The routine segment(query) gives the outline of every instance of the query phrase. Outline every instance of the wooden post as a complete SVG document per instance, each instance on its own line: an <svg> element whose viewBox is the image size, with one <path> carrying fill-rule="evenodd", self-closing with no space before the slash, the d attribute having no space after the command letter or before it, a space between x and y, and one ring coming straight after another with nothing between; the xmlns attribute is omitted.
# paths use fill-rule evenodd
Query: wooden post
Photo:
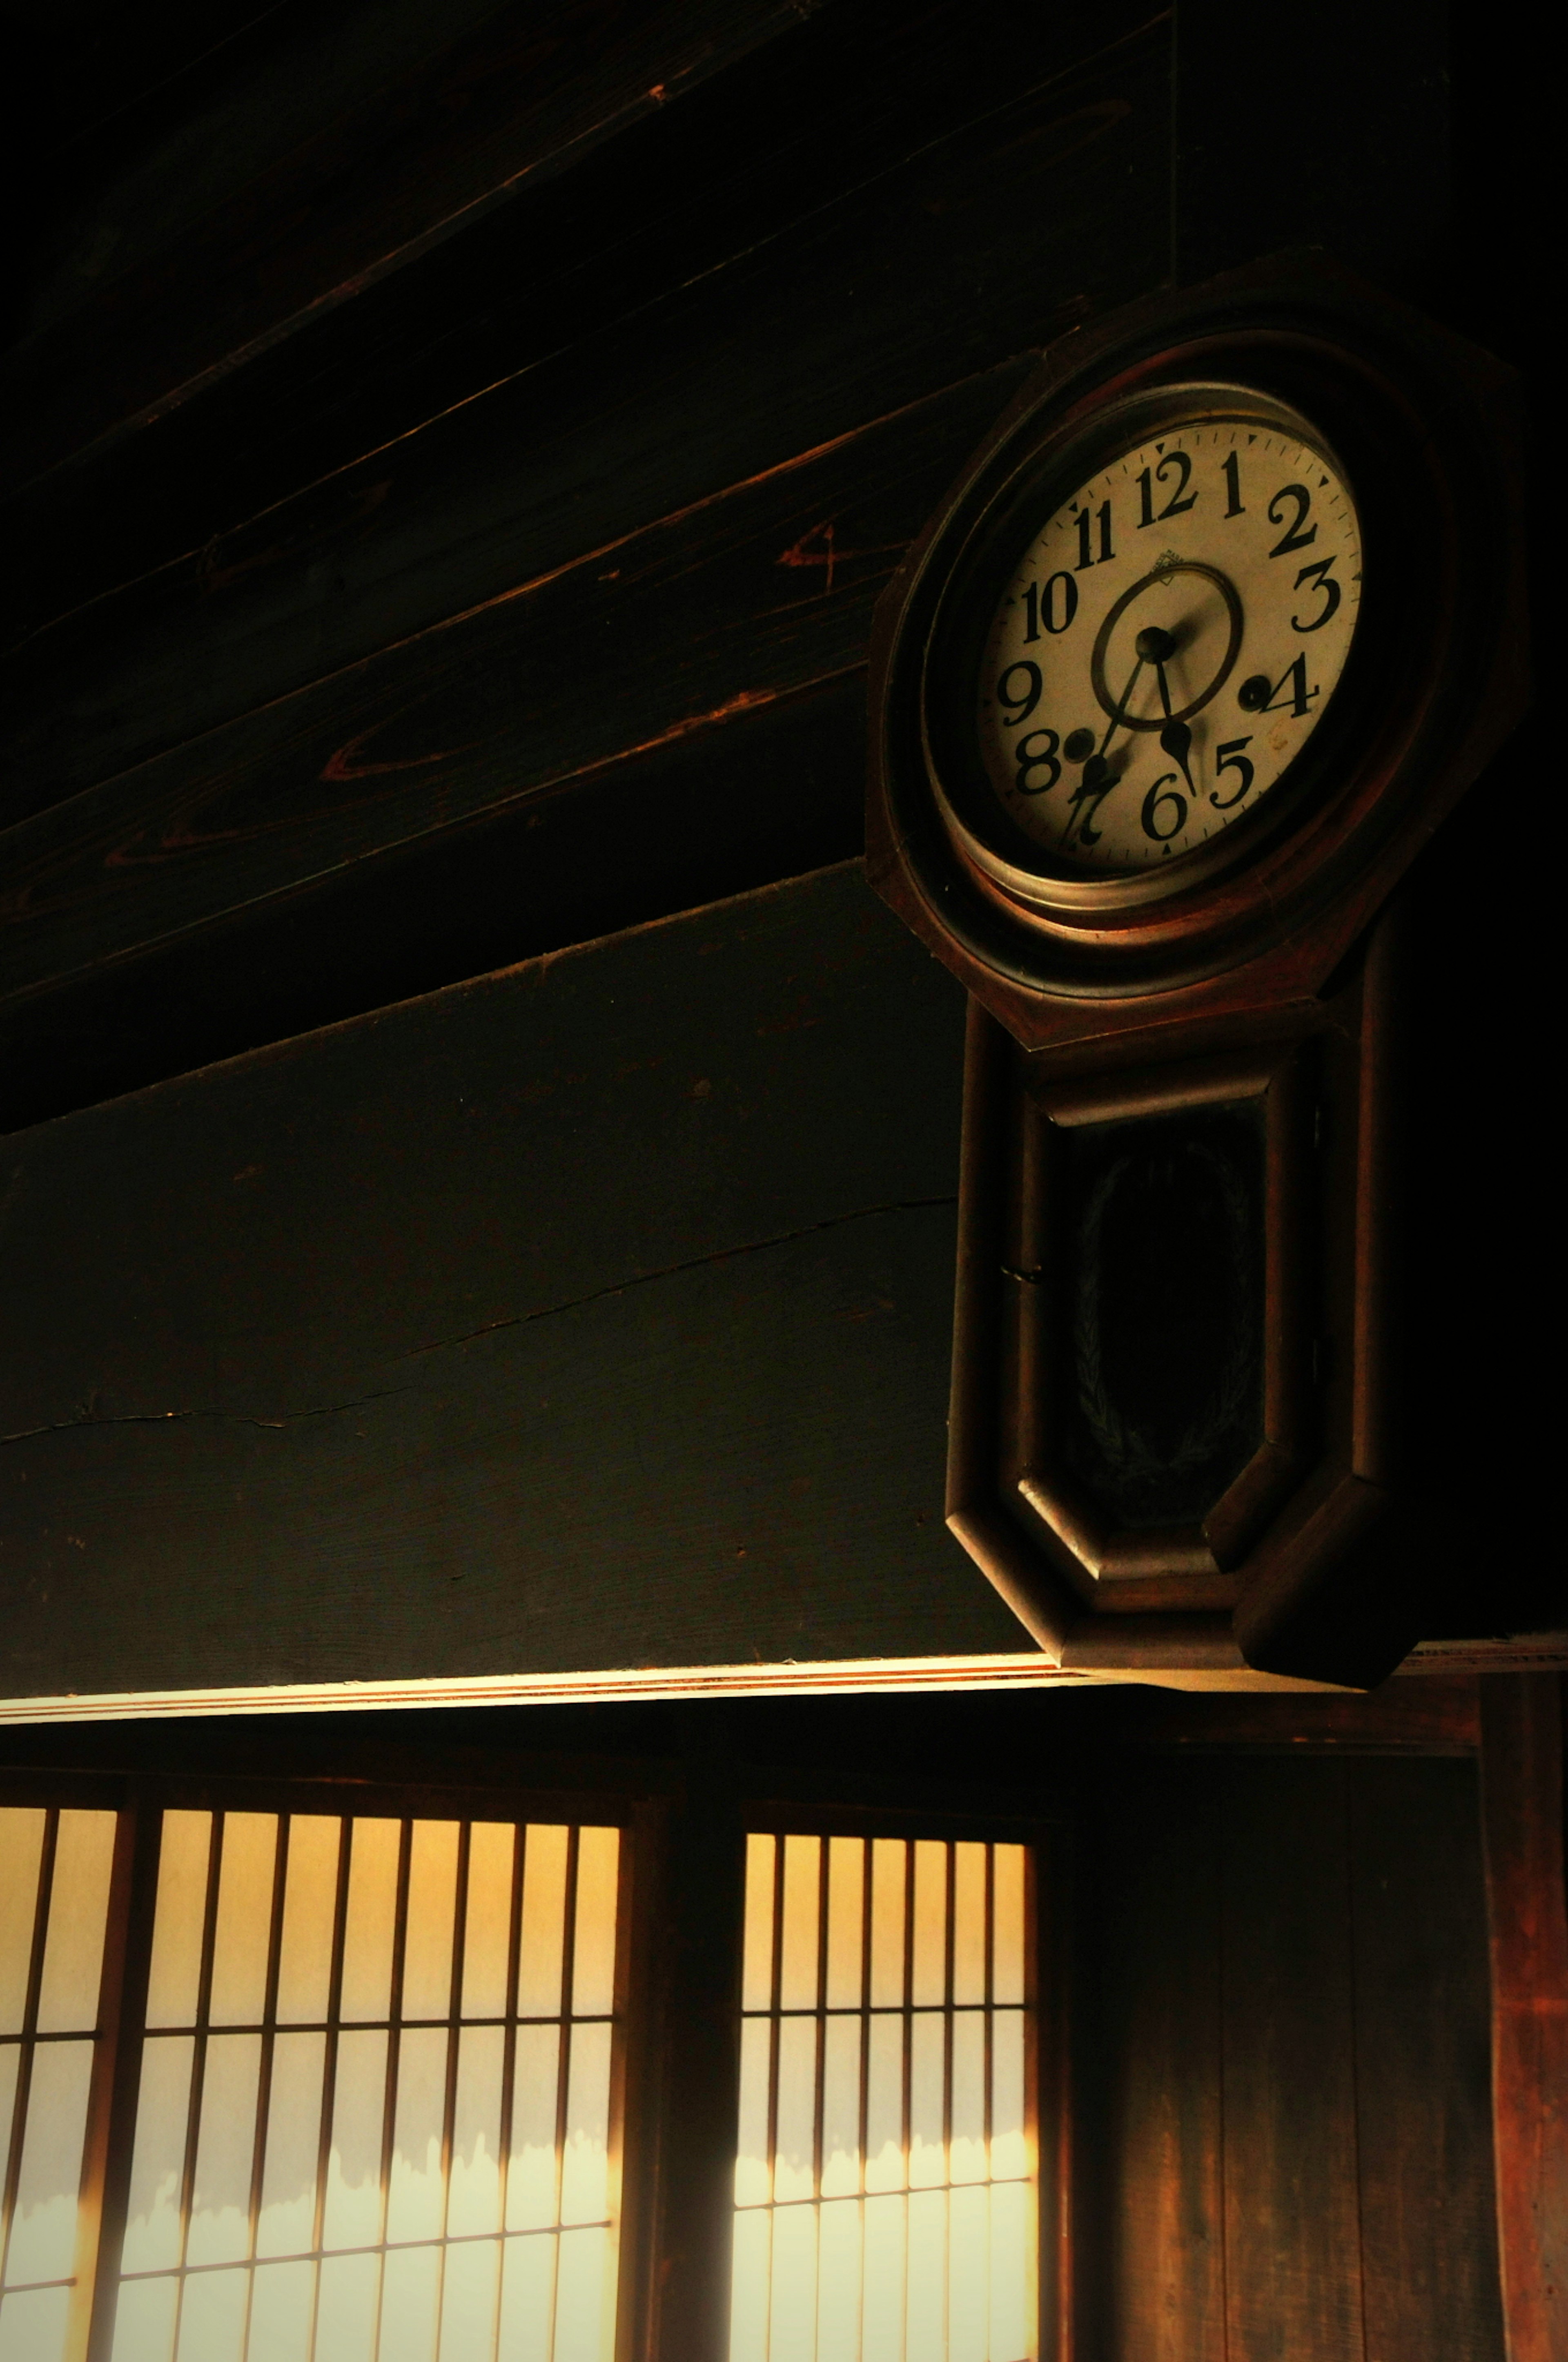
<svg viewBox="0 0 1568 2362"><path fill-rule="evenodd" d="M1552 1673L1487 1675L1481 1680L1483 1788L1493 1994L1493 2092L1500 2252L1508 2362L1560 2362L1568 2349L1568 1911L1564 1898L1563 1717L1560 1678Z"/></svg>

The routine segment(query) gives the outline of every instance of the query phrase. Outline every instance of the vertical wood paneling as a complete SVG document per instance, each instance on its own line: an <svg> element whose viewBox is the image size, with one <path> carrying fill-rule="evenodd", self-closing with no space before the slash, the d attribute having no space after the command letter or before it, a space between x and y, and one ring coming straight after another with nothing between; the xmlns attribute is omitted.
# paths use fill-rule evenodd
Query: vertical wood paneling
<svg viewBox="0 0 1568 2362"><path fill-rule="evenodd" d="M1080 2269L1097 2249L1104 2354L1119 2362L1215 2362L1224 2352L1221 2079L1220 1774L1210 1766L1162 1764L1130 1780L1107 1815L1092 1849L1100 1864L1103 1913L1084 1977L1085 2002L1099 2025L1098 2058L1090 2061L1084 2137L1104 2158L1080 2195Z"/></svg>
<svg viewBox="0 0 1568 2362"><path fill-rule="evenodd" d="M1223 1926L1224 2002L1223 2086L1228 2362L1365 2362L1361 2316L1351 1938L1345 1838L1346 1770L1336 1764L1255 1761L1234 1768L1225 1782Z"/></svg>
<svg viewBox="0 0 1568 2362"><path fill-rule="evenodd" d="M1562 1685L1553 1674L1486 1676L1481 1683L1486 1850L1493 1993L1493 2068L1499 2226L1508 2362L1558 2362L1568 2348L1568 1917L1564 1905Z"/></svg>
<svg viewBox="0 0 1568 2362"><path fill-rule="evenodd" d="M1352 1902L1355 1973L1355 2056L1366 2362L1423 2362L1450 2351L1473 2362L1502 2362L1490 2149L1489 2079L1486 2035L1488 2001L1476 1782L1472 1762L1389 1760L1349 1765Z"/></svg>

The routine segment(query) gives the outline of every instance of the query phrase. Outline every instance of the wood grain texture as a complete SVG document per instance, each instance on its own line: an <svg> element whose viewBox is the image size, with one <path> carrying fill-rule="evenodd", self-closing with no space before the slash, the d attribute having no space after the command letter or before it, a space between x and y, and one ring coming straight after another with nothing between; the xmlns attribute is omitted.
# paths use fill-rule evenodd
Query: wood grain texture
<svg viewBox="0 0 1568 2362"><path fill-rule="evenodd" d="M370 285L110 447L14 503L19 565L4 588L20 629L33 629L112 590L185 557L169 588L202 632L224 608L265 606L273 580L298 594L312 546L357 605L370 579L333 485L363 460L362 491L386 484L378 526L402 539L423 505L439 546L463 520L442 513L442 486L485 482L496 521L515 534L517 508L557 531L575 503L612 504L618 530L717 486L718 452L740 449L728 472L740 476L1045 335L1140 285L1163 264L1165 35L1137 38L1157 10L1145 0L1076 0L1054 11L978 19L959 0L936 0L915 18L894 0L839 0L793 34L730 64L675 106L653 108L554 179L528 178L510 199L420 262ZM978 192L988 156L1018 192L1003 217ZM629 511L649 461L666 473L699 471Z"/></svg>
<svg viewBox="0 0 1568 2362"><path fill-rule="evenodd" d="M521 583L503 595L45 812L0 839L7 882L0 901L0 978L12 988L85 965L528 796L585 779L633 751L651 751L861 664L873 598L955 459L1013 387L1018 368L1008 364L623 539Z"/></svg>
<svg viewBox="0 0 1568 2362"><path fill-rule="evenodd" d="M435 996L13 1139L5 1161L4 1548L8 1693L201 1686L229 1682L1016 1650L1019 1629L940 1529L962 1008L957 992L873 901L852 866Z"/></svg>
<svg viewBox="0 0 1568 2362"><path fill-rule="evenodd" d="M1502 2362L1503 2348L1491 2159L1490 2080L1486 2035L1489 2001L1484 1925L1475 1904L1483 1890L1478 1786L1475 1760L1414 1764L1387 1760L1347 1767L1355 1996L1354 2064L1366 2362L1415 2362L1451 2351L1473 2362Z"/></svg>
<svg viewBox="0 0 1568 2362"><path fill-rule="evenodd" d="M441 12L417 6L364 11L357 23L302 14L284 51L105 193L78 228L75 253L35 303L36 326L6 370L16 433L7 474L23 481L157 407L191 395L210 376L408 259L525 176L543 177L760 43L797 27L812 0L564 0L550 9L478 5Z"/></svg>
<svg viewBox="0 0 1568 2362"><path fill-rule="evenodd" d="M1493 1995L1492 2062L1499 2234L1508 2362L1558 2362L1568 2338L1568 1915L1564 1904L1564 1816L1562 1680L1552 1673L1484 1676L1481 1683L1486 1878Z"/></svg>
<svg viewBox="0 0 1568 2362"><path fill-rule="evenodd" d="M855 856L862 843L864 675L852 671L794 696L745 707L699 730L429 836L353 863L126 957L103 962L0 1005L0 1107L12 1131L349 1016Z"/></svg>
<svg viewBox="0 0 1568 2362"><path fill-rule="evenodd" d="M1224 2141L1227 2356L1230 2362L1364 2362L1354 2079L1352 2041L1354 1959L1348 1914L1344 1769L1277 1762L1229 1782L1223 1817Z"/></svg>
<svg viewBox="0 0 1568 2362"><path fill-rule="evenodd" d="M16 731L5 811L17 818L465 612L878 418L1069 325L1087 305L1142 283L1155 259L1129 206L1128 167L1152 197L1165 99L1165 32L1159 27L997 110L759 243L630 323L606 315L602 293L559 358L474 387L442 416L256 516L256 490L200 544L151 573L144 543L133 579L16 646L5 692ZM883 532L891 564L1014 388L1010 382L951 445L902 530ZM1000 242L990 194L1005 169L1017 227ZM829 549L820 537L805 546L803 590L825 573ZM841 524L837 541L847 551L873 546ZM820 535L832 517L825 511L796 528ZM706 624L701 585L686 592Z"/></svg>
<svg viewBox="0 0 1568 2362"><path fill-rule="evenodd" d="M1082 2096L1083 2144L1102 2161L1080 2195L1085 2352L1130 2362L1205 2362L1225 2351L1225 2247L1224 1988L1222 1948L1223 1774L1215 1765L1147 1772L1113 1783L1113 1809L1095 1834L1103 1915L1085 1989L1095 1995L1099 2057Z"/></svg>
<svg viewBox="0 0 1568 2362"><path fill-rule="evenodd" d="M1500 2306L1494 2236L1477 1787L1473 1758L1313 1760L1281 1716L1273 1757L1097 1761L1083 1785L1089 1881L1080 1970L1079 2140L1088 2158L1079 2202L1085 2294L1078 2334L1094 2362L1328 2362L1345 2355L1359 2362L1500 2362ZM1145 1746L1161 1745L1166 1702L1146 1700ZM1066 1710L1109 1731L1110 1697Z"/></svg>

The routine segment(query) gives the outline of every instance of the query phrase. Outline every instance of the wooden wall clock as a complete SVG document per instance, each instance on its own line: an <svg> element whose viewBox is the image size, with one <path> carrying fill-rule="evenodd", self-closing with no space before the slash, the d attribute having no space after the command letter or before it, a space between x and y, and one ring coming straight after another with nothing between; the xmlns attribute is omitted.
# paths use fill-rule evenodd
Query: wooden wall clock
<svg viewBox="0 0 1568 2362"><path fill-rule="evenodd" d="M1519 717L1526 695L1515 384L1502 365L1314 257L1295 257L1155 300L1056 348L954 485L879 606L873 649L868 855L872 881L970 991L948 1523L1047 1650L1067 1665L1372 1682L1420 1636L1420 1566L1433 1540L1401 1480L1386 1244L1396 1184L1399 878Z"/></svg>

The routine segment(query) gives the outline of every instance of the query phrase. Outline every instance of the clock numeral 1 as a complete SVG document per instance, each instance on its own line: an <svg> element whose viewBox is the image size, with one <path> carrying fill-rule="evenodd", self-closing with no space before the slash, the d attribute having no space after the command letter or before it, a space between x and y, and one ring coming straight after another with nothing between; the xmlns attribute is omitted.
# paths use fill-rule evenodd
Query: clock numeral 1
<svg viewBox="0 0 1568 2362"><path fill-rule="evenodd" d="M1239 455L1233 451L1223 462L1223 470L1226 477L1228 488L1228 502L1224 514L1228 517L1245 513L1245 505L1241 497L1239 476Z"/></svg>
<svg viewBox="0 0 1568 2362"><path fill-rule="evenodd" d="M1076 519L1079 541L1079 553L1074 570L1082 570L1094 563L1110 561L1113 557L1112 539L1112 503L1108 499L1101 504L1097 513L1099 527L1099 549L1097 558L1091 549L1093 517L1087 508L1080 511Z"/></svg>

